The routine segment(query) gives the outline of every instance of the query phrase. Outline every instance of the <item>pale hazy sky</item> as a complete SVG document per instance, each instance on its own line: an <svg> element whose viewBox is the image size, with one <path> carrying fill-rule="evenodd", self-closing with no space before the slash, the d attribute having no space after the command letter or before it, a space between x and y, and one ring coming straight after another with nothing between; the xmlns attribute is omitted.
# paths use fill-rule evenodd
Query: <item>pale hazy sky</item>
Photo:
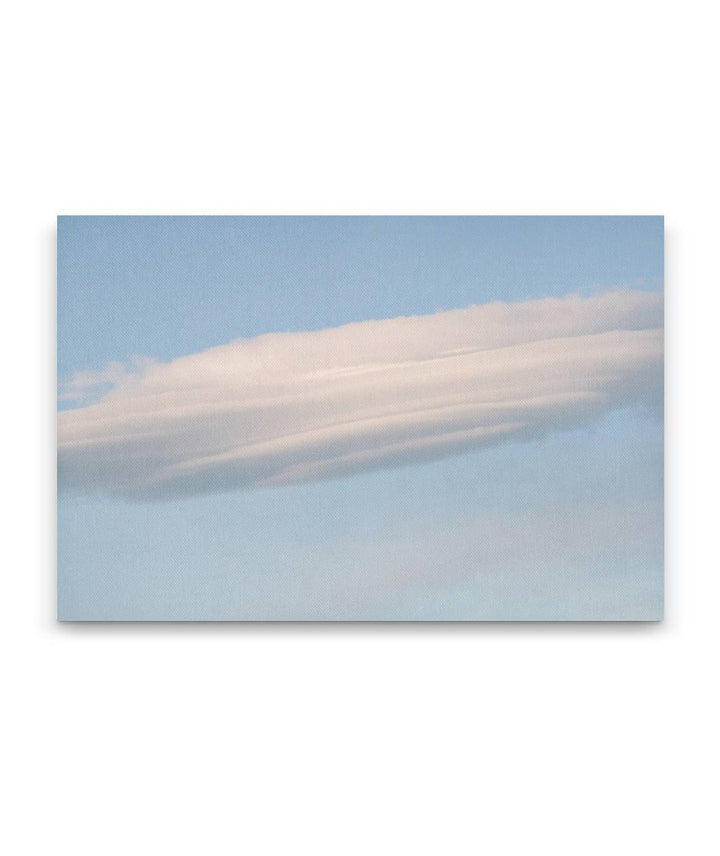
<svg viewBox="0 0 720 856"><path fill-rule="evenodd" d="M662 614L662 315L663 227L661 218L68 218L59 219L58 251L60 504L59 509L59 615L66 619L214 619L653 619Z"/></svg>

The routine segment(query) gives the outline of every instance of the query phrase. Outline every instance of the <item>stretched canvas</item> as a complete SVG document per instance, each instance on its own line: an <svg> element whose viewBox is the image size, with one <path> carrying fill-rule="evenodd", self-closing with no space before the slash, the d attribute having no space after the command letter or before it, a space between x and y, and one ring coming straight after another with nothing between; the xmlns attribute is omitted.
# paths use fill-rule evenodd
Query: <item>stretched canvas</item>
<svg viewBox="0 0 720 856"><path fill-rule="evenodd" d="M663 219L651 217L67 217L58 219L58 616L64 620L384 621L659 620L663 612Z"/></svg>

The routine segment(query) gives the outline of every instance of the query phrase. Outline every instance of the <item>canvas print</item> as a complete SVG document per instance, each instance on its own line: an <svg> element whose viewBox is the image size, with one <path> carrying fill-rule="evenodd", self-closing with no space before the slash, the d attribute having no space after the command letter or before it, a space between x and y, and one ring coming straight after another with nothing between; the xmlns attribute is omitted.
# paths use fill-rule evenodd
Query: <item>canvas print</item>
<svg viewBox="0 0 720 856"><path fill-rule="evenodd" d="M58 617L78 621L654 621L663 616L663 221L661 217L66 217L58 219Z"/></svg>

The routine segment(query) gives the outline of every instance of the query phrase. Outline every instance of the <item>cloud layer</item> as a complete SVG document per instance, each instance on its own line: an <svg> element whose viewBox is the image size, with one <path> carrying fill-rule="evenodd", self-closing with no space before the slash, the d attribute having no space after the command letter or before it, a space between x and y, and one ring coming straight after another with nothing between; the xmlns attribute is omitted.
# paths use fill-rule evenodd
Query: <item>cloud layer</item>
<svg viewBox="0 0 720 856"><path fill-rule="evenodd" d="M136 360L126 368L114 363L98 373L78 373L61 392L61 398L81 400L100 388L112 387L95 403L58 413L58 451L61 488L153 499L313 480L433 458L567 427L617 407L658 398L662 385L662 295L654 293L622 291L585 298L544 299L512 304L496 303L422 316L362 322L319 331L269 334L224 345L166 363Z"/></svg>

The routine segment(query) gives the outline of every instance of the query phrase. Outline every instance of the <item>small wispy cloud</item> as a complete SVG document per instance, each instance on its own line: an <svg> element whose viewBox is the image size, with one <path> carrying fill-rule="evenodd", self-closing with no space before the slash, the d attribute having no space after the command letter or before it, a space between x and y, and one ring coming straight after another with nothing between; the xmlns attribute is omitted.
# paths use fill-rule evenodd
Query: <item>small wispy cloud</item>
<svg viewBox="0 0 720 856"><path fill-rule="evenodd" d="M134 357L128 365L118 362L110 362L102 370L76 372L69 381L63 384L59 392L58 399L62 401L84 402L95 397L101 392L117 385L134 375L144 371L156 363L151 359Z"/></svg>
<svg viewBox="0 0 720 856"><path fill-rule="evenodd" d="M242 488L287 484L430 459L567 427L611 409L660 396L662 384L662 295L655 293L620 291L584 298L544 299L511 304L496 303L422 316L367 321L319 331L271 334L234 342L166 363L139 360L127 367L112 363L101 372L76 374L61 392L61 398L81 400L111 386L96 403L59 413L58 438L61 488L155 499Z"/></svg>

